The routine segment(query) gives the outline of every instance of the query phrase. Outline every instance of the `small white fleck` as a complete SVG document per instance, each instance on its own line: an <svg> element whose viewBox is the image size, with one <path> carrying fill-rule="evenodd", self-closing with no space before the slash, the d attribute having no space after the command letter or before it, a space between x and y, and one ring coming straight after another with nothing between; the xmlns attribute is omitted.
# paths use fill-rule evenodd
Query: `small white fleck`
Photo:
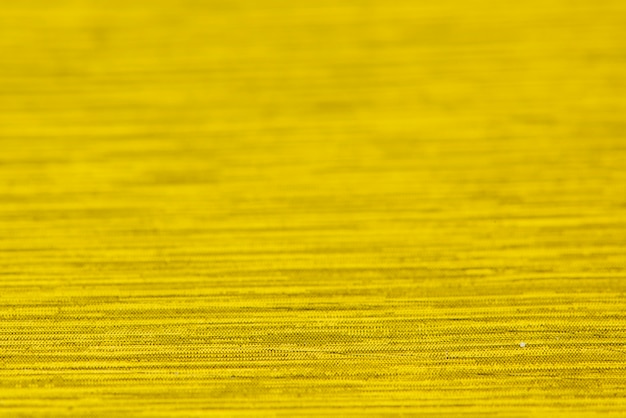
<svg viewBox="0 0 626 418"><path fill-rule="evenodd" d="M526 347L526 343L524 342L520 342L519 346L520 344L520 348L521 346L522 348Z"/></svg>

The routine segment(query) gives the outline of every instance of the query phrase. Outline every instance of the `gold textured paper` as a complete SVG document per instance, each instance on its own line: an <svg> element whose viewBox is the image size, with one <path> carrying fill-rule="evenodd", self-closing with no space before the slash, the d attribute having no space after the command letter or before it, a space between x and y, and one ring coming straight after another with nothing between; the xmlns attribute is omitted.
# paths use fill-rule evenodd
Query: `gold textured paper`
<svg viewBox="0 0 626 418"><path fill-rule="evenodd" d="M1 0L0 5L0 417L584 417L626 417L626 2L622 0L433 0Z"/></svg>

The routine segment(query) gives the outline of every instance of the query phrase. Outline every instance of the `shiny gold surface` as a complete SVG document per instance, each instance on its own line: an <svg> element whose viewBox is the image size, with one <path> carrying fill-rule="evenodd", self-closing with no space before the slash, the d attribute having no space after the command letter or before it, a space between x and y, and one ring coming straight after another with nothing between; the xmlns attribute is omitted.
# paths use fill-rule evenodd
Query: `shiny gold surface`
<svg viewBox="0 0 626 418"><path fill-rule="evenodd" d="M0 2L0 417L224 416L473 416L624 416L626 400L626 1L339 1L26 0Z"/></svg>

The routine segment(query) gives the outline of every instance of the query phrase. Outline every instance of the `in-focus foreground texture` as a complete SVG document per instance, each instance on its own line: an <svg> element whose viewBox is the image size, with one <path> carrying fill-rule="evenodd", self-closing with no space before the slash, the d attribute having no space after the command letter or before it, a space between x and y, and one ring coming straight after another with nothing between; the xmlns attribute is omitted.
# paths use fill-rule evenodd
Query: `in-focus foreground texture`
<svg viewBox="0 0 626 418"><path fill-rule="evenodd" d="M622 0L571 1L261 0L9 0L0 2L0 417L395 416L626 416L626 3Z"/></svg>

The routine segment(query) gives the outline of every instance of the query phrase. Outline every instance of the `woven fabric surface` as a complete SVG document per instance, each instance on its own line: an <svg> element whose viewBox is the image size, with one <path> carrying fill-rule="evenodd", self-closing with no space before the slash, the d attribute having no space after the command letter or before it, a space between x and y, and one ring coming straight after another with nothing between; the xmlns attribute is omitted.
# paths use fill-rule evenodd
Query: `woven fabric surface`
<svg viewBox="0 0 626 418"><path fill-rule="evenodd" d="M7 0L0 2L0 417L345 417L626 416L626 2L622 0L434 1L398 0Z"/></svg>

